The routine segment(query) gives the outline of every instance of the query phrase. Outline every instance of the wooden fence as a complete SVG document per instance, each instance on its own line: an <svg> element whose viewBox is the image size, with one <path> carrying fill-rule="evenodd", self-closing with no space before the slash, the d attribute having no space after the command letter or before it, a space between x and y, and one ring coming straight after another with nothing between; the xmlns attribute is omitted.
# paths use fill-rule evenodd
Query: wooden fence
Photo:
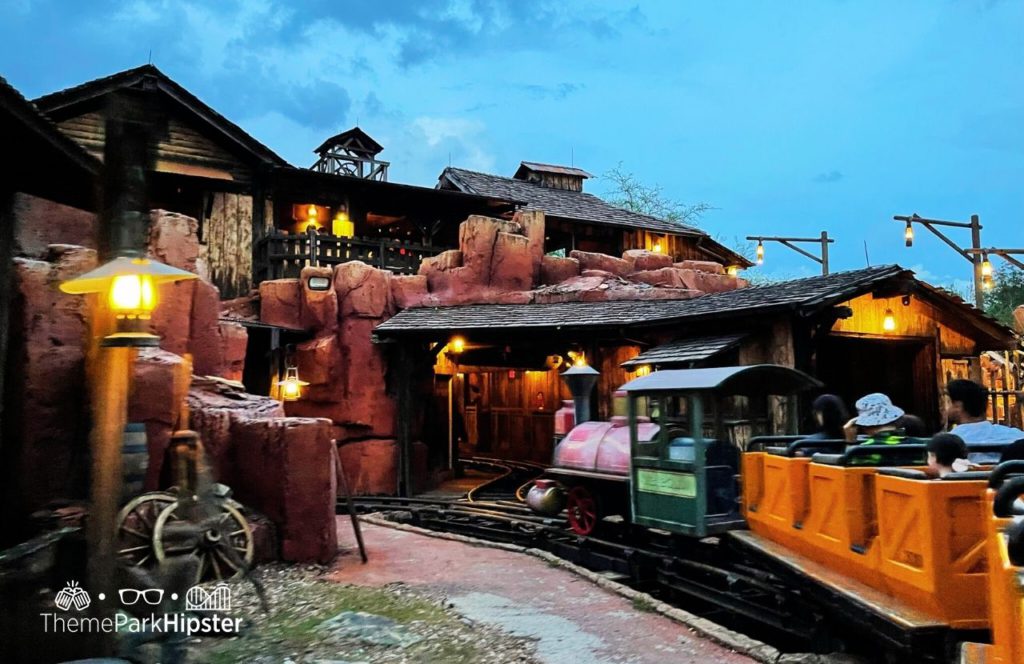
<svg viewBox="0 0 1024 664"><path fill-rule="evenodd" d="M275 230L256 243L256 281L285 278L298 278L302 268L308 266L332 266L351 261L360 261L376 267L403 274L416 274L423 259L440 253L443 248L414 244L387 238L347 238L321 234L311 230L297 235Z"/></svg>

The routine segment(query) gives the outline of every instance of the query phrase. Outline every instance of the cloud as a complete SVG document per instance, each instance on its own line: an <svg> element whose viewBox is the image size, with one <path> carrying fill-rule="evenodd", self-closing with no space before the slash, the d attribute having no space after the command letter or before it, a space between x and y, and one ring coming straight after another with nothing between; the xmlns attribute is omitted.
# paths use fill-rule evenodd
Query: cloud
<svg viewBox="0 0 1024 664"><path fill-rule="evenodd" d="M430 152L443 158L450 156L452 164L474 170L487 171L493 170L495 161L493 155L483 148L486 139L485 125L480 122L463 118L451 117L434 117L422 116L417 118L410 124L414 134L419 134L413 139L425 143Z"/></svg>
<svg viewBox="0 0 1024 664"><path fill-rule="evenodd" d="M813 181L817 183L834 183L844 179L844 174L837 170L831 170L829 171L820 173L813 178Z"/></svg>
<svg viewBox="0 0 1024 664"><path fill-rule="evenodd" d="M536 98L549 98L557 100L564 99L573 93L583 89L584 85L575 83L564 82L553 85L526 84L511 86L527 93Z"/></svg>

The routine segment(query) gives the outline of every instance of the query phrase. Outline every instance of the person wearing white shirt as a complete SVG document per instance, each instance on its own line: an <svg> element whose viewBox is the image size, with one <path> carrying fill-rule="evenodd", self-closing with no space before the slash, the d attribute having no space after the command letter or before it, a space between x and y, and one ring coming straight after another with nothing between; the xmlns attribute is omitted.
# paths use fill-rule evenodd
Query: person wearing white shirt
<svg viewBox="0 0 1024 664"><path fill-rule="evenodd" d="M947 385L944 397L944 414L948 424L953 425L950 430L962 439L969 446L983 444L1008 444L1024 438L1024 431L1016 428L990 422L985 417L989 393L985 387L973 381L962 379L954 379ZM987 460L973 459L971 461L982 462Z"/></svg>

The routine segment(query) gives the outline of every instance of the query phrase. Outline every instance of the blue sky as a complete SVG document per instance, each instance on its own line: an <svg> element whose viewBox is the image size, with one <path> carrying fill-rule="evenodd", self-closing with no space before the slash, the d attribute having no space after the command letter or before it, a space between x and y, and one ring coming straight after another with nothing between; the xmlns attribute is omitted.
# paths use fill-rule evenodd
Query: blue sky
<svg viewBox="0 0 1024 664"><path fill-rule="evenodd" d="M893 214L912 213L954 220L981 214L985 245L1024 247L1024 1L992 0L745 2L656 2L428 0L405 2L314 0L157 0L109 1L5 0L0 6L0 73L30 98L152 60L161 69L296 165L310 165L313 149L328 134L358 123L385 146L395 181L432 185L449 159L453 165L511 175L520 160L571 162L599 176L617 164L681 202L713 204L701 225L728 243L747 234L817 235L824 228L838 240L832 251L834 270L864 266L865 240L872 264L898 262L939 284L969 278L964 260L921 230L915 248L906 249ZM769 245L765 273L774 276L813 274L817 266L781 247ZM588 190L601 194L606 185L599 179L588 182Z"/></svg>

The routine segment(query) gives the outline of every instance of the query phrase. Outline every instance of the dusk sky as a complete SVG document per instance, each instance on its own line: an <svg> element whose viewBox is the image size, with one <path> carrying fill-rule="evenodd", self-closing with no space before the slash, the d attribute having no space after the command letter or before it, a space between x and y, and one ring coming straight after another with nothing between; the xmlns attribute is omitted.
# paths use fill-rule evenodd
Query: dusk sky
<svg viewBox="0 0 1024 664"><path fill-rule="evenodd" d="M150 61L293 164L308 167L321 139L357 123L384 146L393 181L432 186L446 164L511 175L521 159L575 165L599 176L618 164L676 200L714 205L700 225L730 245L747 234L834 235L833 270L865 266L865 240L872 264L899 262L936 284L968 279L968 264L921 228L915 248L906 250L894 213L966 220L972 212L982 215L984 245L1024 247L1024 2L987 0L900 2L575 2L487 1L343 2L335 0L155 1L5 0L0 6L0 74L30 98ZM764 272L775 277L814 274L818 266L778 245L769 245ZM608 187L598 176L586 189L600 195ZM969 242L966 230L954 239Z"/></svg>

